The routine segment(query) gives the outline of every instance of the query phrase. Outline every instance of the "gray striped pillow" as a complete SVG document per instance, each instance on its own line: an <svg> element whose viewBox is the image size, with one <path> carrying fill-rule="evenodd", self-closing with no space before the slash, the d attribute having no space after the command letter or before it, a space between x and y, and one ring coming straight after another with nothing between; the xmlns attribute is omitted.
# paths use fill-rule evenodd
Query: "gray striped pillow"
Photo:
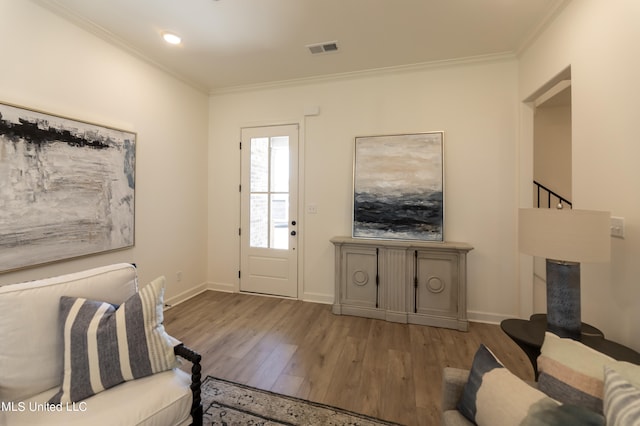
<svg viewBox="0 0 640 426"><path fill-rule="evenodd" d="M83 298L62 297L60 301L60 314L62 331L64 338L64 360L62 384L58 393L51 398L49 402L54 404L80 401L104 390L126 381L143 377L173 368L177 363L173 348L179 342L165 332L163 324L163 302L165 278L159 277L118 307L105 302L88 300Z"/></svg>
<svg viewBox="0 0 640 426"><path fill-rule="evenodd" d="M640 390L615 370L605 365L604 370L604 413L607 421L607 425L616 426L631 426L640 424Z"/></svg>

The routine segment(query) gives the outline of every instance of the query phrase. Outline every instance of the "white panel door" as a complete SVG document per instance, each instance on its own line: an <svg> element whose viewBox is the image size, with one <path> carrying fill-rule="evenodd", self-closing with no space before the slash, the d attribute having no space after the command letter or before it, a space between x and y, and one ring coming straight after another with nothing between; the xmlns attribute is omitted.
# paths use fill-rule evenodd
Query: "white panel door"
<svg viewBox="0 0 640 426"><path fill-rule="evenodd" d="M241 150L242 165L241 200L241 258L240 291L269 294L290 297L298 297L297 270L297 239L298 225L297 221L298 139L298 125L275 126L243 128Z"/></svg>

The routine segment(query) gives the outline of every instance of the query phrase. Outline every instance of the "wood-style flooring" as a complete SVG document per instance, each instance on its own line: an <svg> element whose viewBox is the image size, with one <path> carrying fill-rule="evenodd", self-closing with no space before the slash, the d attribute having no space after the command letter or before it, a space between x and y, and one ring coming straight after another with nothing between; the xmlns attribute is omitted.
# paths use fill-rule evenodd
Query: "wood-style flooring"
<svg viewBox="0 0 640 426"><path fill-rule="evenodd" d="M495 325L471 323L468 332L423 326L393 323L377 320L332 314L330 305L254 295L207 291L165 311L165 325L167 332L202 355L203 377L210 375L267 390L334 406L406 425L440 425L441 371L446 366L469 368L474 354L480 343L484 343L516 375L526 380L533 380L532 367L523 352Z"/></svg>

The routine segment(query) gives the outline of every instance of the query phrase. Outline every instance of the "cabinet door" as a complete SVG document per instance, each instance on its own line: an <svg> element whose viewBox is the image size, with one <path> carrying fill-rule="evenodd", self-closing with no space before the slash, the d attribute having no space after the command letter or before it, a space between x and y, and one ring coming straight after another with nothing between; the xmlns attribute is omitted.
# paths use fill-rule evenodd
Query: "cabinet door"
<svg viewBox="0 0 640 426"><path fill-rule="evenodd" d="M450 317L456 317L458 310L458 254L442 254L431 252L424 252L418 251L416 258L416 269L417 285L414 290L415 312L419 314L427 314Z"/></svg>
<svg viewBox="0 0 640 426"><path fill-rule="evenodd" d="M341 280L343 285L341 303L363 307L377 308L378 292L376 281L378 268L378 257L376 248L361 247L345 247L342 253L343 275Z"/></svg>

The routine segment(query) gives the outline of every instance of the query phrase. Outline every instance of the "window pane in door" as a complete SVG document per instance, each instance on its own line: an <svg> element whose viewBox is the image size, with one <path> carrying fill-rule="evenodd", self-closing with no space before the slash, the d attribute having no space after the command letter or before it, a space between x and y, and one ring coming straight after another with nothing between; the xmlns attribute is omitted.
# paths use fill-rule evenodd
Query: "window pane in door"
<svg viewBox="0 0 640 426"><path fill-rule="evenodd" d="M271 192L289 192L289 136L283 136L279 137L271 137Z"/></svg>
<svg viewBox="0 0 640 426"><path fill-rule="evenodd" d="M250 174L251 192L267 192L269 187L269 138L252 138L250 148L251 152L250 165Z"/></svg>
<svg viewBox="0 0 640 426"><path fill-rule="evenodd" d="M269 238L269 209L268 194L250 194L250 235L249 242L251 247L268 248Z"/></svg>
<svg viewBox="0 0 640 426"><path fill-rule="evenodd" d="M288 216L289 208L289 194L271 194L271 219L270 223L271 233L271 242L270 247L276 249L289 249L289 229L288 224L289 220Z"/></svg>

